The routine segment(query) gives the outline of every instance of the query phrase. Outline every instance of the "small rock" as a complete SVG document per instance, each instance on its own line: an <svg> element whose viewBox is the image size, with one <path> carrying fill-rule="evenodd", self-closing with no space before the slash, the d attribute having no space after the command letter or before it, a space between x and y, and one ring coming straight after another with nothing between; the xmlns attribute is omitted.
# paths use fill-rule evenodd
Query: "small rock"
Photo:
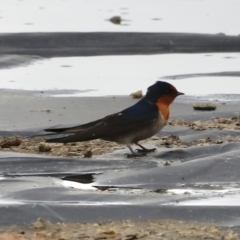
<svg viewBox="0 0 240 240"><path fill-rule="evenodd" d="M46 228L46 224L45 220L44 220L40 218L38 218L37 221L32 224L32 228L33 227L36 229L45 229Z"/></svg>
<svg viewBox="0 0 240 240"><path fill-rule="evenodd" d="M121 22L122 20L120 16L115 16L109 19L110 21L111 22L115 24L121 24Z"/></svg>
<svg viewBox="0 0 240 240"><path fill-rule="evenodd" d="M43 143L41 143L38 148L39 152L50 152L51 150L51 146L47 144Z"/></svg>
<svg viewBox="0 0 240 240"><path fill-rule="evenodd" d="M132 98L137 98L135 99L139 98L142 98L143 96L143 94L141 90L138 91L130 94L131 97L132 95Z"/></svg>
<svg viewBox="0 0 240 240"><path fill-rule="evenodd" d="M18 146L22 143L22 139L18 137L3 137L5 138L1 139L0 143L0 147L3 148L9 148L13 146Z"/></svg>
<svg viewBox="0 0 240 240"><path fill-rule="evenodd" d="M171 165L167 160L164 165L166 166L170 166Z"/></svg>
<svg viewBox="0 0 240 240"><path fill-rule="evenodd" d="M91 158L92 156L93 155L91 150L89 150L84 153L84 158Z"/></svg>
<svg viewBox="0 0 240 240"><path fill-rule="evenodd" d="M212 103L204 102L206 103L202 102L196 102L198 103L194 103L193 106L194 110L201 110L205 111L203 110L208 111L215 110L217 107L217 105Z"/></svg>
<svg viewBox="0 0 240 240"><path fill-rule="evenodd" d="M165 194L169 191L166 189L157 189L153 191L156 193L158 193Z"/></svg>

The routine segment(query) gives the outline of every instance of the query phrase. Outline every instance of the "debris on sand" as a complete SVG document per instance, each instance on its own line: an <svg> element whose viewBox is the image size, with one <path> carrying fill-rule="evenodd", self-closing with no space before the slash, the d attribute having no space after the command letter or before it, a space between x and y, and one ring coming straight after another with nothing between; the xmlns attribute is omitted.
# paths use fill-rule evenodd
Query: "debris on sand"
<svg viewBox="0 0 240 240"><path fill-rule="evenodd" d="M0 140L0 147L3 148L9 148L13 146L19 146L22 142L21 138L16 136L12 136L10 137L5 137Z"/></svg>
<svg viewBox="0 0 240 240"><path fill-rule="evenodd" d="M151 239L158 239L187 240L208 239L217 240L221 239L236 240L240 238L239 234L231 230L224 230L219 227L213 225L200 223L191 221L163 220L133 221L129 220L101 222L85 223L72 223L68 222L58 223L52 223L46 220L38 219L36 222L29 226L18 226L0 227L0 240L45 240L49 239L54 240L65 239L63 240L84 239L109 239L113 240L122 239L140 239L144 240Z"/></svg>
<svg viewBox="0 0 240 240"><path fill-rule="evenodd" d="M194 103L193 106L194 110L210 111L215 110L217 107L217 105L212 103L206 102L196 102L198 103Z"/></svg>
<svg viewBox="0 0 240 240"><path fill-rule="evenodd" d="M9 137L5 137L0 140L0 151L7 151L27 153L43 154L47 155L56 156L76 158L84 157L89 158L94 156L112 152L118 149L122 149L126 147L118 144L114 142L110 142L98 139L86 142L67 143L67 144L50 143L46 144L44 138L31 138ZM152 140L156 146L164 147L169 148L186 148L192 146L204 146L214 144L220 144L230 142L240 142L240 135L233 136L227 135L220 137L215 140L207 137L203 139L200 139L189 142L183 142L179 137L175 135L169 136L154 136L149 139L142 141L142 143ZM225 129L240 130L240 116L236 117L228 118L223 118L215 117L210 120L200 120L192 122L189 122L181 119L169 120L168 125L173 126L187 127L188 128L195 131L203 131L209 129L218 129L220 130Z"/></svg>
<svg viewBox="0 0 240 240"><path fill-rule="evenodd" d="M168 125L173 126L182 126L187 127L193 130L198 130L200 131L208 129L227 129L240 130L240 116L236 116L236 117L229 118L225 118L215 117L210 120L201 120L190 122L184 120L178 119L173 120L169 120Z"/></svg>
<svg viewBox="0 0 240 240"><path fill-rule="evenodd" d="M9 146L8 148L0 148L0 150L3 151L8 151L26 153L42 154L46 155L76 158L83 157L86 153L86 157L90 157L89 149L91 149L91 156L112 152L116 149L124 148L125 147L117 144L118 143L104 141L99 139L86 142L80 142L63 144L53 143L45 143L45 138L28 138L12 137L3 138L0 142L0 147L1 147L1 142L4 142L3 146ZM22 143L17 145L12 144L14 143L8 144L9 140L7 141L3 139L18 139L18 141Z"/></svg>

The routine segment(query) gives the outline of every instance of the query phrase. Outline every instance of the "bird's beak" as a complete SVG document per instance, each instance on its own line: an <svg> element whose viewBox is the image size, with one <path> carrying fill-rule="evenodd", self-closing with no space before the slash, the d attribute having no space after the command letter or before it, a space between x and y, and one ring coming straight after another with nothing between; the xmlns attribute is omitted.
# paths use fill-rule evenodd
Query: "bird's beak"
<svg viewBox="0 0 240 240"><path fill-rule="evenodd" d="M177 92L177 96L181 95L185 95L185 94L181 92Z"/></svg>

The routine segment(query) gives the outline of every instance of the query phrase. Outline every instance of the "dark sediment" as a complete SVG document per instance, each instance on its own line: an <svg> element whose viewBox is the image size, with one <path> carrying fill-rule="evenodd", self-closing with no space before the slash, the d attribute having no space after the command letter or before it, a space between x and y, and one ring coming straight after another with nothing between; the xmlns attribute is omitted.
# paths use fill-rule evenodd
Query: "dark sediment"
<svg viewBox="0 0 240 240"><path fill-rule="evenodd" d="M0 54L7 54L30 55L45 57L87 56L108 55L148 54L175 53L194 53L229 52L240 52L240 36L228 36L220 34L203 34L181 33L128 33L124 32L120 33L95 32L91 33L20 33L0 34Z"/></svg>

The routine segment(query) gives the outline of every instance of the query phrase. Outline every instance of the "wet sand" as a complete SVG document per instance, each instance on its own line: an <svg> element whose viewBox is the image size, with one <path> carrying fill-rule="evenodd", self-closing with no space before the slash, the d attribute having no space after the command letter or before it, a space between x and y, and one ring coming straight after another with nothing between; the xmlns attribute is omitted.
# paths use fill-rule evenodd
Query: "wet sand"
<svg viewBox="0 0 240 240"><path fill-rule="evenodd" d="M1 113L0 120L0 130L37 129L42 129L45 127L61 125L75 125L98 119L110 114L120 111L127 107L132 105L138 101L137 99L133 99L129 96L96 97L64 97L60 98L56 97L48 97L54 93L51 91L38 91L34 92L14 90L0 90L0 109ZM209 119L215 116L230 117L237 116L240 111L238 103L217 102L217 107L216 111L205 112L203 111L194 111L192 105L198 98L181 97L172 104L170 110L171 110L170 119L183 119L188 120Z"/></svg>
<svg viewBox="0 0 240 240"><path fill-rule="evenodd" d="M2 90L0 98L0 110L2 114L0 118L0 131L2 138L0 142L1 151L26 153L75 158L87 157L88 158L122 149L127 149L126 146L101 140L100 139L91 141L78 143L61 144L51 143L53 144L44 143L46 138L44 128L63 126L73 126L95 120L121 110L136 103L139 99L134 99L130 96L94 97L49 97L50 94L58 93L58 91L50 91L34 92L14 90ZM228 133L219 134L217 140L215 135L208 132L207 138L190 137L190 140L184 136L180 139L171 127L179 128L184 128L200 133L209 130L240 130L240 114L239 105L236 103L217 102L217 109L214 111L197 111L192 108L195 98L186 96L178 99L171 105L171 111L170 118L166 127L156 136L141 142L143 144L150 144L158 148L160 147L185 148L192 146L211 145L221 143L240 142L239 135ZM59 91L60 94L65 91ZM193 134L189 132L189 135Z"/></svg>
<svg viewBox="0 0 240 240"><path fill-rule="evenodd" d="M219 186L215 190L221 189L221 183L222 175L227 179L223 181L238 185L238 179L231 180L233 176L238 176L236 172L238 161L237 152L240 141L239 136L240 121L239 117L239 104L231 102L217 102L217 110L208 112L193 110L192 105L195 99L186 97L173 103L171 107L171 115L168 125L156 136L143 142L144 145L157 147L157 152L143 159L128 160L124 154L129 151L123 146L98 140L85 143L61 144L47 144L50 148L46 151L40 146L45 144L43 138L28 138L33 134L42 134L45 127L61 125L76 125L96 119L121 110L133 104L138 100L125 96L82 98L71 97L65 98L49 97L50 92L35 92L2 90L0 97L0 109L1 113L0 122L1 135L7 137L0 141L2 173L4 183L0 188L6 202L13 200L25 203L18 205L8 206L6 217L2 218L0 225L8 226L12 224L19 225L0 229L0 239L60 239L64 234L64 239L74 239L74 237L92 237L92 239L146 239L200 239L204 238L219 239L240 239L237 234L230 230L221 230L218 226L228 227L232 225L238 227L238 223L231 223L232 216L238 211L230 212L228 207L206 209L202 206L195 208L169 207L165 205L169 202L183 202L189 199L197 200L196 196L190 193L179 195L168 193L168 189L176 187L175 182L181 185L183 180L191 187L193 183L201 181L198 178L191 180L192 176L202 176L201 180L208 181L206 191L214 183L219 182ZM81 190L55 186L55 181L66 180L89 183L86 171L90 172L90 176L98 191ZM25 226L38 217L42 217L55 223L39 220L29 227ZM216 158L225 164L222 169L216 170ZM225 161L225 153L232 157L233 165ZM98 204L91 209L92 204L102 202L105 207ZM207 167L203 164L207 164L209 179L205 176ZM15 218L16 211L24 213ZM184 177L178 179L179 170ZM138 223L139 217L147 221ZM202 155L207 156L207 161L202 159ZM226 169L233 172L225 175ZM80 222L94 222L85 225ZM191 173L193 168L198 173ZM0 208L6 212L4 205ZM202 223L196 223L191 220L196 220ZM84 205L74 205L79 202ZM120 202L126 202L124 207ZM225 217L220 219L218 214ZM61 223L55 224L59 219ZM57 168L56 163L60 164ZM183 222L187 220L192 222Z"/></svg>

